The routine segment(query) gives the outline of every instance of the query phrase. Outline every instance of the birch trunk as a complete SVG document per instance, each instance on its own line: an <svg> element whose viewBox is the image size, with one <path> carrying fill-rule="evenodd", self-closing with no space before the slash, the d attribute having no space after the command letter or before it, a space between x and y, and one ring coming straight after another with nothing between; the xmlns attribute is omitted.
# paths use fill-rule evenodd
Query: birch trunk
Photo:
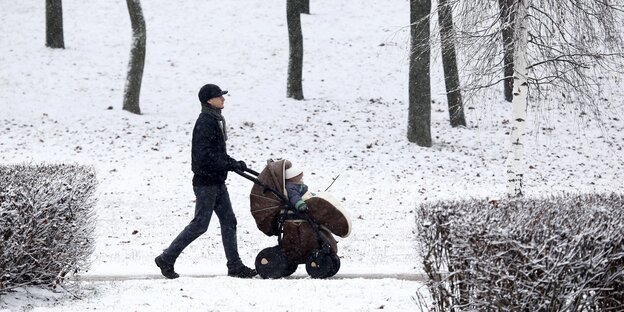
<svg viewBox="0 0 624 312"><path fill-rule="evenodd" d="M506 101L512 102L513 98L513 80L514 70L513 66L514 58L514 24L516 12L514 10L514 0L499 0L499 6L502 32L502 39L504 55L503 57L504 65L504 96Z"/></svg>
<svg viewBox="0 0 624 312"><path fill-rule="evenodd" d="M527 68L528 61L527 56L528 35L527 20L528 8L531 0L518 0L517 9L515 34L516 42L514 52L514 77L512 107L511 138L511 146L508 164L508 192L511 197L522 197L524 193L523 189L525 161L524 156L525 126L527 113L528 85L527 77L528 73Z"/></svg>
<svg viewBox="0 0 624 312"><path fill-rule="evenodd" d="M142 9L139 0L126 0L132 25L132 45L127 78L124 93L123 110L136 114L141 114L140 106L139 102L140 98L140 92L146 52L146 29Z"/></svg>

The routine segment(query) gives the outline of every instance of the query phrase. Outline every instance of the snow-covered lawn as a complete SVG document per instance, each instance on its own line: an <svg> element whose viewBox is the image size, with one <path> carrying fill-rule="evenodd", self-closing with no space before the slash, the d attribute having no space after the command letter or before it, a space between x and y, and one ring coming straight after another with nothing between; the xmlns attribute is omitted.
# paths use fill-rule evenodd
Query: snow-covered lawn
<svg viewBox="0 0 624 312"><path fill-rule="evenodd" d="M25 288L1 297L0 307L9 309L36 308L55 311L120 310L170 311L197 308L213 311L319 311L418 310L417 293L424 289L417 278L422 272L417 251L414 212L419 202L455 198L503 196L505 190L510 106L499 99L482 99L466 107L468 128L450 128L440 69L435 70L432 120L433 148L420 148L406 141L409 3L405 0L373 1L312 1L311 14L302 16L304 39L304 102L285 99L285 79L288 51L284 1L189 1L176 4L161 0L143 1L147 27L147 59L141 95L143 115L135 116L120 110L130 44L130 26L124 1L63 1L66 50L45 49L44 2L6 2L0 14L0 163L74 162L94 165L99 177L97 243L90 271L81 273L83 288L77 301L69 295ZM229 91L224 112L229 128L228 152L235 158L245 160L252 169L261 170L268 158L288 158L301 164L312 189L323 190L339 175L331 190L351 213L354 230L349 238L339 239L340 273L330 280L309 280L302 265L291 280L242 280L225 277L226 266L216 217L206 233L186 249L175 265L181 279L163 280L152 260L192 218L194 199L190 182L190 134L199 109L196 93L204 83L215 83ZM535 119L537 109L531 108L528 128L526 192L530 197L561 191L588 192L620 191L624 167L624 129L622 99L614 96L608 99L617 115L605 118L606 128L578 122L579 112L542 111L539 124ZM276 239L260 233L248 211L251 182L231 173L227 184L238 220L239 251L244 262L251 266L259 250L276 244Z"/></svg>

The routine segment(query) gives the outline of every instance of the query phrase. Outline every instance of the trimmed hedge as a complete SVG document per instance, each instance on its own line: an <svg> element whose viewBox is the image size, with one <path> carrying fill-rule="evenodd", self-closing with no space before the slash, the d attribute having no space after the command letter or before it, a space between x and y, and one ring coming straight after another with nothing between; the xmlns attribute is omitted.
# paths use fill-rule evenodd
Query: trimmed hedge
<svg viewBox="0 0 624 312"><path fill-rule="evenodd" d="M590 195L563 195L540 199L525 199L502 201L473 200L424 204L418 209L417 223L423 265L429 279L427 283L433 302L432 311L624 311L624 196L617 194L594 194Z"/></svg>
<svg viewBox="0 0 624 312"><path fill-rule="evenodd" d="M93 233L95 226L94 209L95 201L94 194L97 182L93 168L79 165L22 165L8 166L0 165L0 292L14 287L28 285L49 285L54 287L62 282L66 274L87 268L89 259L94 247Z"/></svg>

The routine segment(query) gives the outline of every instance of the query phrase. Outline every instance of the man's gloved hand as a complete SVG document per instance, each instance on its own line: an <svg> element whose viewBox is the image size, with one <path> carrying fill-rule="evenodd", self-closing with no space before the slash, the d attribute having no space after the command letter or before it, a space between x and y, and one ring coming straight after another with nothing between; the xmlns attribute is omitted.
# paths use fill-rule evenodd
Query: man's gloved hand
<svg viewBox="0 0 624 312"><path fill-rule="evenodd" d="M247 166L245 162L243 161L237 161L237 169L244 172L247 168Z"/></svg>

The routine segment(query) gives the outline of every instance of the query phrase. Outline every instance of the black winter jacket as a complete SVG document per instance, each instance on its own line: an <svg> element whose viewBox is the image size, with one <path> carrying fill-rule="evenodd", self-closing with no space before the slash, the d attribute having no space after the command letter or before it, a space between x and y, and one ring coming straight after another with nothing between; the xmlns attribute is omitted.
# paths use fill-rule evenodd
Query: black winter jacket
<svg viewBox="0 0 624 312"><path fill-rule="evenodd" d="M228 171L236 169L236 160L227 155L224 135L217 116L209 113L202 112L199 116L195 124L192 137L192 147L191 164L194 175L193 180L193 186L211 185L224 183L227 177Z"/></svg>

